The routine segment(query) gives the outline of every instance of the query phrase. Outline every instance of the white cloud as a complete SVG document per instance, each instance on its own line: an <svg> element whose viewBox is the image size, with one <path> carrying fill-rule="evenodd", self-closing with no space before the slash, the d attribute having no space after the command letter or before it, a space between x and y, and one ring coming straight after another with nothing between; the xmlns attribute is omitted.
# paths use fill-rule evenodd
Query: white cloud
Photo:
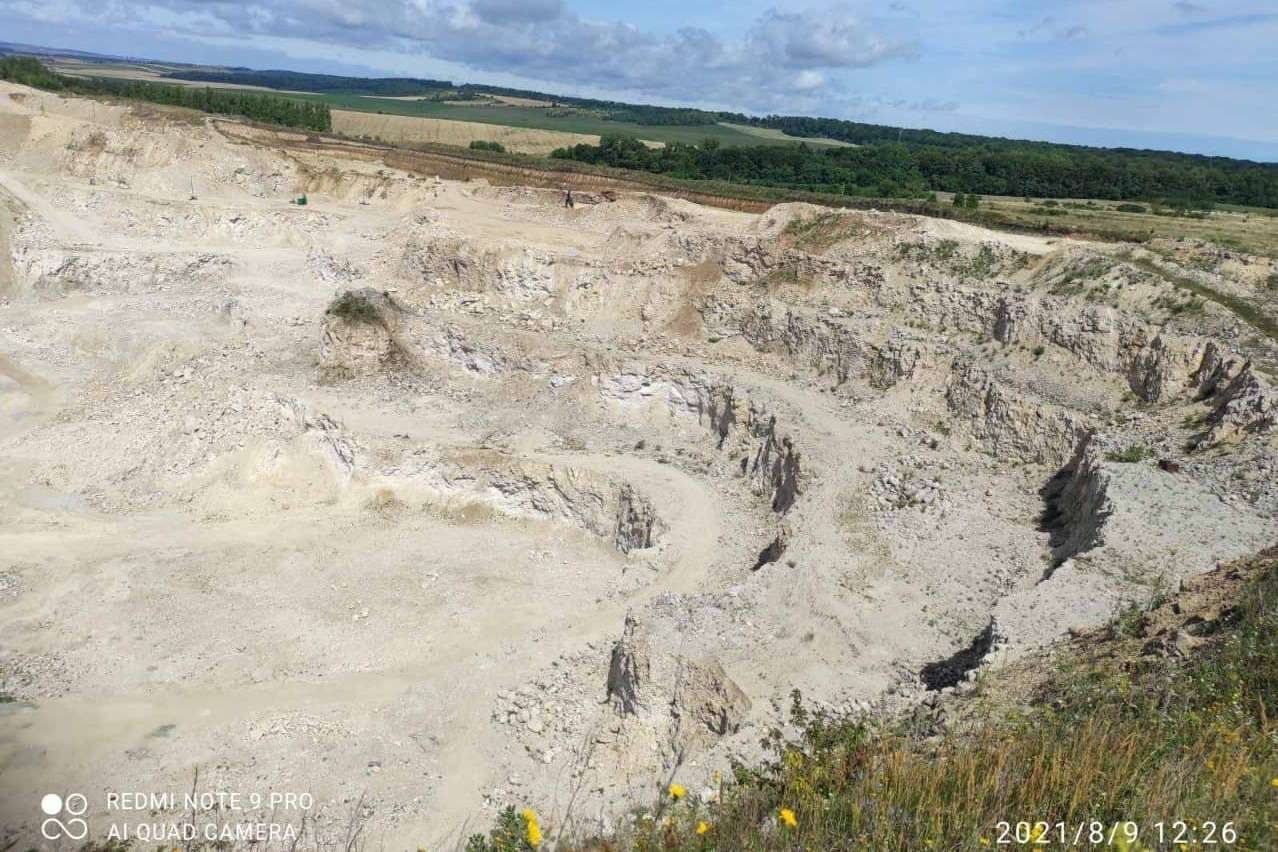
<svg viewBox="0 0 1278 852"><path fill-rule="evenodd" d="M287 39L429 57L478 71L543 81L564 88L622 91L646 98L728 104L757 110L800 109L844 97L841 77L826 72L865 67L910 54L909 44L874 31L843 6L800 12L766 10L735 40L695 26L662 33L622 22L586 18L556 0L308 0L56 0L58 19L77 17L86 23L105 18L131 28L197 39L236 32L248 39ZM30 0L18 0L31 16L49 18Z"/></svg>

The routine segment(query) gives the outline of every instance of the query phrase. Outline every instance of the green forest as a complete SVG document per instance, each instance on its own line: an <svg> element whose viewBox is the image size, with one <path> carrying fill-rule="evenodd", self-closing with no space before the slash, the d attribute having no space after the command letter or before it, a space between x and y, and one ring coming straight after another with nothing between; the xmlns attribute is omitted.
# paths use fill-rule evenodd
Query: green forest
<svg viewBox="0 0 1278 852"><path fill-rule="evenodd" d="M146 81L105 78L82 79L52 72L35 58L20 56L0 56L0 79L48 90L86 95L106 95L189 108L211 113L243 116L256 121L321 132L331 131L331 114L327 104L255 92L166 84Z"/></svg>
<svg viewBox="0 0 1278 852"><path fill-rule="evenodd" d="M1159 200L1189 206L1208 206L1219 203L1278 208L1278 166L1226 159L1013 142L972 137L981 143L962 147L896 141L850 147L773 146L723 147L710 140L700 145L671 144L663 148L651 148L634 139L609 135L597 145L581 145L554 150L552 157L691 179L710 179L840 195L874 197L924 197L935 191L1011 196Z"/></svg>

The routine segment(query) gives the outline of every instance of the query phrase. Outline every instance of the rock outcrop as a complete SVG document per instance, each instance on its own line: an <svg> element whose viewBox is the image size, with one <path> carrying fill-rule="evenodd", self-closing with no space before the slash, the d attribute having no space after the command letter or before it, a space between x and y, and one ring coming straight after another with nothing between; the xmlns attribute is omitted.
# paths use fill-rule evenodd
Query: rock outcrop
<svg viewBox="0 0 1278 852"><path fill-rule="evenodd" d="M552 293L556 285L554 256L530 249L489 248L445 234L429 231L425 236L415 235L409 237L400 259L400 272L409 278L418 280L430 286L477 292L494 292L514 301L540 300Z"/></svg>
<svg viewBox="0 0 1278 852"><path fill-rule="evenodd" d="M559 522L575 526L609 542L623 553L659 545L667 527L650 499L627 481L618 481L589 469L519 459L498 451L474 449L453 451L443 458L415 454L392 473L425 486L445 505L479 505L510 518Z"/></svg>
<svg viewBox="0 0 1278 852"><path fill-rule="evenodd" d="M1225 350L1213 341L1209 341L1204 347L1198 368L1192 377L1194 393L1197 399L1206 399L1214 396L1227 386L1246 366L1246 362L1241 358Z"/></svg>
<svg viewBox="0 0 1278 852"><path fill-rule="evenodd" d="M627 614L621 638L613 645L606 687L607 699L618 716L646 727L657 740L667 745L673 754L680 755L705 749L722 737L739 731L751 707L748 697L731 679L717 660L711 658L697 659L658 650L646 627L632 614Z"/></svg>
<svg viewBox="0 0 1278 852"><path fill-rule="evenodd" d="M779 560L789 545L792 534L789 524L783 521L779 525L777 534L759 553L751 570L758 570Z"/></svg>
<svg viewBox="0 0 1278 852"><path fill-rule="evenodd" d="M1218 394L1216 404L1207 421L1208 430L1196 445L1199 450L1223 443L1241 440L1245 435L1266 432L1273 429L1278 422L1278 393L1258 377L1251 366L1247 365Z"/></svg>
<svg viewBox="0 0 1278 852"><path fill-rule="evenodd" d="M702 310L707 327L719 334L739 334L758 351L781 353L798 366L812 371L837 386L858 378L879 389L886 389L914 377L925 362L923 349L916 342L906 339L899 328L884 342L875 342L870 329L863 328L841 317L819 315L769 300L751 300L748 307L741 307L722 299L707 300Z"/></svg>
<svg viewBox="0 0 1278 852"><path fill-rule="evenodd" d="M1092 437L1080 441L1074 456L1062 471L1043 489L1046 506L1042 525L1051 532L1052 559L1055 566L1104 542L1103 533L1106 521L1115 509L1108 495L1110 476L1104 465L1099 451Z"/></svg>
<svg viewBox="0 0 1278 852"><path fill-rule="evenodd" d="M987 333L1002 344L1028 346L1051 345L1075 358L1101 374L1122 377L1136 396L1147 403L1176 398L1192 389L1210 344L1197 337L1169 334L1105 305L1082 304L1068 298L1030 295L1000 296L991 308L989 294L985 291L958 289L947 303L943 315L948 322L975 333Z"/></svg>
<svg viewBox="0 0 1278 852"><path fill-rule="evenodd" d="M1046 464L1063 464L1089 430L1080 416L1063 408L1021 395L970 359L960 359L954 365L946 393L946 402L951 412L966 421L973 435L984 443L988 451L1000 457Z"/></svg>
<svg viewBox="0 0 1278 852"><path fill-rule="evenodd" d="M773 511L784 515L802 492L804 473L801 453L791 436L780 429L777 417L766 406L738 394L733 386L706 376L683 373L653 375L646 373L620 373L603 379L599 384L604 396L628 406L654 402L665 404L674 414L695 416L698 422L712 433L721 452L731 458L740 460L736 473L746 479L753 493L767 499Z"/></svg>
<svg viewBox="0 0 1278 852"><path fill-rule="evenodd" d="M646 634L639 631L639 623L632 613L627 613L621 638L613 645L606 687L606 696L619 716L633 716L649 709L643 700L648 698L648 684L651 677L651 657Z"/></svg>
<svg viewBox="0 0 1278 852"><path fill-rule="evenodd" d="M398 336L403 311L388 293L370 288L344 291L335 298L324 314L320 344L320 362L322 371L332 377L344 377L377 372L405 361L408 356Z"/></svg>
<svg viewBox="0 0 1278 852"><path fill-rule="evenodd" d="M617 549L624 553L651 547L664 526L651 501L636 491L630 483L623 483L619 490L617 515L614 542Z"/></svg>

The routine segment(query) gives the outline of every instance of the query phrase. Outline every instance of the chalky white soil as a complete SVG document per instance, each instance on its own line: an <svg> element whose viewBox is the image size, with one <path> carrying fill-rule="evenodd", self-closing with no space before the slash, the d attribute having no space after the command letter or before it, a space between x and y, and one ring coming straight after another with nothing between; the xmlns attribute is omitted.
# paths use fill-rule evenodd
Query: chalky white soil
<svg viewBox="0 0 1278 852"><path fill-rule="evenodd" d="M546 826L605 823L673 778L699 793L732 756L753 760L764 729L784 720L792 689L828 708L907 709L934 688L966 689L973 672L929 683L924 668L969 648L988 667L1273 541L1278 502L1272 343L1217 304L1194 305L1157 269L1244 296L1262 287L1272 262L1200 246L1127 246L1010 235L928 218L783 205L753 216L648 195L590 196L568 210L554 191L444 181L270 133L249 144L233 124L72 100L6 85L0 89L0 689L0 825L20 840L38 839L41 794L83 792L95 837L120 818L104 811L109 791L180 791L209 791L310 793L320 835L341 834L353 810L385 848L434 848L486 825L505 804L537 807ZM1147 452L1139 462L1114 461L1132 446Z"/></svg>

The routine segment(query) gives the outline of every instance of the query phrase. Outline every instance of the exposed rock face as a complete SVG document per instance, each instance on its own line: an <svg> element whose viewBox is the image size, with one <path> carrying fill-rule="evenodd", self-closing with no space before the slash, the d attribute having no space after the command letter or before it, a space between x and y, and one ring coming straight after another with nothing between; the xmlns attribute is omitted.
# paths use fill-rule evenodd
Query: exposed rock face
<svg viewBox="0 0 1278 852"><path fill-rule="evenodd" d="M994 338L1000 342L1007 344L1018 342L1022 336L1025 317L1028 311L1024 300L1001 297L995 311L992 331Z"/></svg>
<svg viewBox="0 0 1278 852"><path fill-rule="evenodd" d="M749 477L756 494L769 495L773 512L785 513L793 504L799 493L800 454L794 447L788 435L778 435L775 416L767 415L755 409L752 404L746 426L757 442L753 458L749 466Z"/></svg>
<svg viewBox="0 0 1278 852"><path fill-rule="evenodd" d="M377 372L403 359L405 351L398 339L402 310L387 293L370 288L344 291L332 302L325 313L321 332L320 351L321 368L330 375L341 377Z"/></svg>
<svg viewBox="0 0 1278 852"><path fill-rule="evenodd" d="M899 339L891 339L881 346L875 347L868 366L868 379L871 386L880 389L890 388L902 381L913 378L924 360L922 352L918 346Z"/></svg>
<svg viewBox="0 0 1278 852"><path fill-rule="evenodd" d="M400 260L401 273L431 285L478 292L492 291L514 300L542 299L555 288L554 257L529 249L492 249L480 247L471 242L443 234L431 233L424 237L411 237Z"/></svg>
<svg viewBox="0 0 1278 852"><path fill-rule="evenodd" d="M1192 378L1196 398L1205 399L1215 395L1226 386L1245 368L1246 364L1242 359L1226 351L1213 341L1209 341L1204 347L1199 366Z"/></svg>
<svg viewBox="0 0 1278 852"><path fill-rule="evenodd" d="M616 530L614 541L618 550L625 553L650 547L655 543L655 533L660 530L661 522L651 501L642 495L637 493L629 483L623 483L619 492Z"/></svg>
<svg viewBox="0 0 1278 852"><path fill-rule="evenodd" d="M947 405L954 414L967 420L974 436L982 440L989 451L999 456L1050 464L1061 464L1069 457L1088 430L1080 417L1057 406L1020 396L971 360L963 359L955 363L946 394Z"/></svg>
<svg viewBox="0 0 1278 852"><path fill-rule="evenodd" d="M479 449L455 451L444 458L415 455L394 471L434 491L441 503L460 506L479 505L511 518L555 521L570 524L610 542L622 552L659 545L667 527L649 498L631 485L587 469L514 458L502 452Z"/></svg>
<svg viewBox="0 0 1278 852"><path fill-rule="evenodd" d="M702 308L707 325L721 333L739 333L757 350L783 354L800 366L814 371L818 376L827 377L837 386L853 378L863 378L876 388L886 389L915 376L924 361L922 350L915 343L895 336L880 344L868 339L867 331L840 318L818 315L768 300L752 300L748 308L742 308L720 299L712 299Z"/></svg>
<svg viewBox="0 0 1278 852"><path fill-rule="evenodd" d="M1197 448L1204 448L1227 442L1240 440L1244 435L1270 431L1278 421L1278 394L1258 377L1249 364L1219 393L1217 405L1207 420L1209 428L1206 434L1197 444Z"/></svg>
<svg viewBox="0 0 1278 852"><path fill-rule="evenodd" d="M1193 571L1188 567L1209 560L1205 553L1243 554L1266 540L1267 519L1253 513L1237 514L1204 484L1184 475L1175 475L1150 460L1122 461L1123 456L1110 453L1100 433L1082 440L1068 464L1041 491L1045 504L1042 528L1050 533L1051 563L1039 585L1049 597L1068 584L1107 582L1099 575L1107 573L1121 584L1137 577L1147 584L1153 577L1172 584ZM1005 627L1023 618L1023 614L1005 614Z"/></svg>
<svg viewBox="0 0 1278 852"><path fill-rule="evenodd" d="M288 411L301 434L319 449L343 479L349 479L354 467L355 455L354 448L345 435L341 424L329 415L321 412L317 412L300 400L294 399L280 400L281 404Z"/></svg>
<svg viewBox="0 0 1278 852"><path fill-rule="evenodd" d="M785 513L802 492L803 476L802 456L790 436L779 429L776 416L760 404L740 396L732 386L708 377L683 373L657 377L644 373L623 373L601 380L603 396L630 406L652 401L665 403L675 413L692 415L715 436L718 448L732 457L741 459L739 474L746 478L754 494L767 498L774 512Z"/></svg>
<svg viewBox="0 0 1278 852"><path fill-rule="evenodd" d="M1070 354L1100 373L1124 377L1133 392L1143 401L1153 402L1178 395L1188 388L1206 353L1206 344L1198 338L1170 335L1104 306L1092 305L1080 306L1068 300L1054 297L1001 296L991 310L988 330L995 340L1005 344L1052 345ZM965 292L957 301L966 305L952 317L960 327L971 330L971 316L987 309L989 294L979 291Z"/></svg>
<svg viewBox="0 0 1278 852"><path fill-rule="evenodd" d="M457 328L450 326L439 330L421 335L417 339L420 343L422 351L459 366L471 373L482 376L494 376L507 367L506 359L494 344L483 345L470 338Z"/></svg>
<svg viewBox="0 0 1278 852"><path fill-rule="evenodd" d="M1099 451L1090 436L1080 442L1074 456L1066 467L1044 490L1047 506L1042 525L1052 531L1052 557L1056 564L1103 543L1103 532L1106 521L1115 509L1108 496L1110 477L1102 462Z"/></svg>
<svg viewBox="0 0 1278 852"><path fill-rule="evenodd" d="M646 628L631 614L627 614L621 637L612 648L606 697L620 717L634 719L648 729L677 754L704 749L722 737L738 731L751 707L748 697L728 676L718 661L713 659L694 659L653 650L653 642Z"/></svg>
<svg viewBox="0 0 1278 852"><path fill-rule="evenodd" d="M651 675L651 660L646 634L639 632L639 623L632 613L627 613L621 638L613 646L606 690L607 699L620 716L634 716L648 708L642 699L647 696L648 686Z"/></svg>
<svg viewBox="0 0 1278 852"><path fill-rule="evenodd" d="M497 508L514 517L548 517L567 521L601 536L606 536L612 531L613 519L610 509L614 505L613 486L604 478L587 471L535 462L522 461L497 464L468 465L461 472L462 477L479 475L483 491Z"/></svg>
<svg viewBox="0 0 1278 852"><path fill-rule="evenodd" d="M671 735L672 744L677 752L696 751L711 745L718 739L739 730L751 706L748 697L728 676L718 661L713 659L695 660L679 658L679 674L670 707L673 723Z"/></svg>
<svg viewBox="0 0 1278 852"><path fill-rule="evenodd" d="M1188 361L1183 352L1169 345L1163 336L1159 335L1138 352L1127 372L1128 385L1138 397L1147 402L1160 400L1168 395L1173 385L1183 383L1188 373Z"/></svg>
<svg viewBox="0 0 1278 852"><path fill-rule="evenodd" d="M853 329L823 317L816 317L785 307L774 308L770 301L762 301L755 305L752 311L737 318L741 333L758 350L781 352L822 376L830 376L835 384L842 384L850 378L865 371L870 352ZM721 309L728 306L720 304Z"/></svg>
<svg viewBox="0 0 1278 852"><path fill-rule="evenodd" d="M195 282L203 285L222 281L231 269L231 261L224 255L201 253L156 253L132 255L106 251L71 251L64 249L22 247L13 252L10 265L14 289L51 294L104 291L127 292L147 292L170 286L189 286Z"/></svg>

